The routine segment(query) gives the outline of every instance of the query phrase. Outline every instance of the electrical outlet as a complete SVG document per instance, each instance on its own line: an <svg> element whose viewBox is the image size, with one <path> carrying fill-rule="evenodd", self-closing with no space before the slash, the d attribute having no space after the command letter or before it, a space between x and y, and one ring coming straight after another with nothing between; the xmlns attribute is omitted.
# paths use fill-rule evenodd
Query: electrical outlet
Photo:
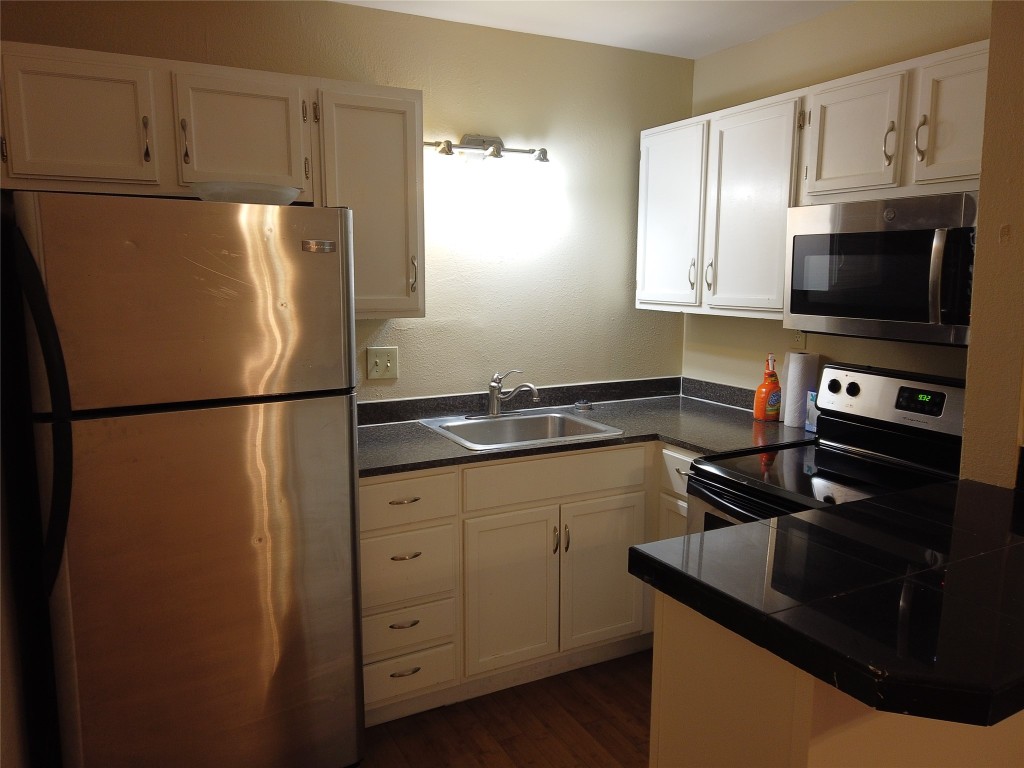
<svg viewBox="0 0 1024 768"><path fill-rule="evenodd" d="M790 344L790 348L796 350L805 350L807 342L806 333L797 329L793 334Z"/></svg>
<svg viewBox="0 0 1024 768"><path fill-rule="evenodd" d="M367 347L367 379L398 379L398 347Z"/></svg>

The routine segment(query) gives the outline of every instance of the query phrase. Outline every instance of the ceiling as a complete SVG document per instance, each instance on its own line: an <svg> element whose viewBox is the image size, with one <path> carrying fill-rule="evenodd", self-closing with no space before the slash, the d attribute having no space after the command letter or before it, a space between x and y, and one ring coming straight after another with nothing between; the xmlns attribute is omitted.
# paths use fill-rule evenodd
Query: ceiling
<svg viewBox="0 0 1024 768"><path fill-rule="evenodd" d="M833 10L845 4L847 0L370 0L341 0L349 4L476 25L695 59L753 40Z"/></svg>

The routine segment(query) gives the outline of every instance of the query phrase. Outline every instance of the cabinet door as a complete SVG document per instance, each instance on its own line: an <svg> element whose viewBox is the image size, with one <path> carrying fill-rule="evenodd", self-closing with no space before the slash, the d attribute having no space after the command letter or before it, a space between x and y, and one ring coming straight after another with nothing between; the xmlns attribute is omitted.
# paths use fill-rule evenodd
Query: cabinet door
<svg viewBox="0 0 1024 768"><path fill-rule="evenodd" d="M644 493L639 492L623 495L562 505L561 620L561 649L566 650L640 631L642 627L642 583L628 573L628 547L643 541Z"/></svg>
<svg viewBox="0 0 1024 768"><path fill-rule="evenodd" d="M688 531L688 502L664 493L660 495L659 522L659 537L663 539L686 535Z"/></svg>
<svg viewBox="0 0 1024 768"><path fill-rule="evenodd" d="M118 65L5 54L3 58L3 82L9 176L18 177L156 183L158 175L155 129L156 121L151 70L142 66Z"/></svg>
<svg viewBox="0 0 1024 768"><path fill-rule="evenodd" d="M703 272L704 305L714 309L782 310L787 213L792 200L797 98L711 119L708 176L708 201Z"/></svg>
<svg viewBox="0 0 1024 768"><path fill-rule="evenodd" d="M936 64L921 70L915 122L914 148L914 181L919 183L962 179L980 176L987 76L988 53L984 52Z"/></svg>
<svg viewBox="0 0 1024 768"><path fill-rule="evenodd" d="M298 78L292 80L228 78L176 72L174 76L175 88L179 176L183 184L226 181L269 184L311 190L308 168L308 122L304 122L303 94Z"/></svg>
<svg viewBox="0 0 1024 768"><path fill-rule="evenodd" d="M899 180L900 150L903 128L902 113L905 73L898 73L815 92L810 97L809 122L807 130L809 144L808 167L805 177L807 194L816 194L860 189L896 186Z"/></svg>
<svg viewBox="0 0 1024 768"><path fill-rule="evenodd" d="M553 653L558 652L559 545L560 539L558 506L554 505L464 520L466 638L465 651L466 674L471 675Z"/></svg>
<svg viewBox="0 0 1024 768"><path fill-rule="evenodd" d="M425 312L423 246L423 195L422 99L375 96L321 90L321 135L326 205L351 207L354 216L356 317L423 317Z"/></svg>
<svg viewBox="0 0 1024 768"><path fill-rule="evenodd" d="M702 241L707 137L707 120L695 123L645 131L641 134L636 301L638 308L675 310L680 305L698 304L700 262Z"/></svg>

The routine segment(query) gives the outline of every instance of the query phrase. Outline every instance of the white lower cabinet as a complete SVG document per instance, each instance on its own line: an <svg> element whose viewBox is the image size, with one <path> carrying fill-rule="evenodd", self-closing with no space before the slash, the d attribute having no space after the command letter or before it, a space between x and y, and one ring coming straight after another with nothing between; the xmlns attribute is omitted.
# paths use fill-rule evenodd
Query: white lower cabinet
<svg viewBox="0 0 1024 768"><path fill-rule="evenodd" d="M655 453L651 445L629 445L365 479L360 482L360 536L364 693L368 723L376 723L507 686L509 673L521 681L549 673L552 664L580 665L630 643L638 650L644 639L644 584L628 573L628 547L646 540L647 469Z"/></svg>
<svg viewBox="0 0 1024 768"><path fill-rule="evenodd" d="M404 475L397 479L363 481L360 488L360 575L363 621L364 702L368 709L383 703L453 684L457 677L458 641L458 475L454 470L440 473Z"/></svg>
<svg viewBox="0 0 1024 768"><path fill-rule="evenodd" d="M676 537L700 530L691 521L689 515L687 492L688 474L691 462L699 454L679 448L664 448L660 453L660 485L658 527L658 538L663 539Z"/></svg>
<svg viewBox="0 0 1024 768"><path fill-rule="evenodd" d="M465 673L469 676L642 631L643 616L642 584L627 572L628 546L644 541L644 450L643 446L523 461L465 470L466 518L463 523L465 606ZM571 498L586 493L590 498Z"/></svg>
<svg viewBox="0 0 1024 768"><path fill-rule="evenodd" d="M473 675L642 630L642 583L627 573L627 548L643 540L644 495L643 491L584 501L525 509L470 519L464 522L466 610L466 674Z"/></svg>

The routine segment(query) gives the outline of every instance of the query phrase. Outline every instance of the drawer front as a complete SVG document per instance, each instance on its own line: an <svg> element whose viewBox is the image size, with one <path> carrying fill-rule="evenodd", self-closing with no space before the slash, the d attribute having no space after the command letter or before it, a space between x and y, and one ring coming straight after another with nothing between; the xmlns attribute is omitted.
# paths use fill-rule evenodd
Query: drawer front
<svg viewBox="0 0 1024 768"><path fill-rule="evenodd" d="M365 531L456 515L458 511L458 486L456 472L420 477L361 486L359 493L360 530Z"/></svg>
<svg viewBox="0 0 1024 768"><path fill-rule="evenodd" d="M577 454L469 469L464 472L467 510L526 503L584 493L642 485L644 481L644 446L636 446L624 449Z"/></svg>
<svg viewBox="0 0 1024 768"><path fill-rule="evenodd" d="M661 489L678 495L685 496L687 492L687 476L692 460L699 455L688 451L663 449L661 453Z"/></svg>
<svg viewBox="0 0 1024 768"><path fill-rule="evenodd" d="M421 645L448 638L455 633L455 603L454 598L364 618L362 622L364 657L374 656L417 645Z"/></svg>
<svg viewBox="0 0 1024 768"><path fill-rule="evenodd" d="M360 543L360 558L361 588L363 607L367 608L452 590L455 586L456 568L455 560L456 542L456 530L453 523L414 531L364 538Z"/></svg>
<svg viewBox="0 0 1024 768"><path fill-rule="evenodd" d="M454 644L447 644L439 647L364 666L364 701L367 706L396 696L407 695L432 686L454 680L456 668Z"/></svg>

